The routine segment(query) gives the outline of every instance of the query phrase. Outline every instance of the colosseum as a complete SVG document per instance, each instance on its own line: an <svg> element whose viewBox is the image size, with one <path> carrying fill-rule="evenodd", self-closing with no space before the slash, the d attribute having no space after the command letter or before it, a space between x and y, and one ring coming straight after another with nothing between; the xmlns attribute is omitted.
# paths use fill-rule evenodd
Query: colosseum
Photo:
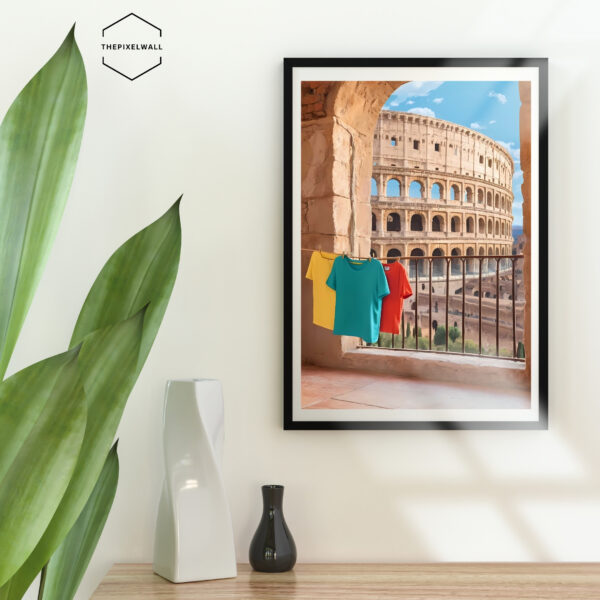
<svg viewBox="0 0 600 600"><path fill-rule="evenodd" d="M382 111L374 132L371 196L372 220L371 255L379 257L418 256L494 256L511 254L513 241L512 234L512 184L514 164L510 155L502 145L479 132L451 122L410 113ZM477 259L467 260L466 269L469 274L478 271ZM442 275L443 265L433 265L434 275ZM483 271L491 270L493 261L484 260ZM452 260L452 273L460 269L460 263Z"/></svg>

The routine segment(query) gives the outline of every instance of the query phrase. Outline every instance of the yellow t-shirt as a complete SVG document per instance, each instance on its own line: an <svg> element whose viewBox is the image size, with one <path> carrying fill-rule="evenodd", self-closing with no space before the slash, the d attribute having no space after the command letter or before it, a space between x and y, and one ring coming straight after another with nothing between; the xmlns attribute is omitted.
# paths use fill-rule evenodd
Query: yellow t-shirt
<svg viewBox="0 0 600 600"><path fill-rule="evenodd" d="M319 251L314 251L312 254L306 277L313 281L313 323L330 330L334 329L335 306L336 294L334 290L327 286L326 282L332 268L335 258L339 255L331 253Z"/></svg>

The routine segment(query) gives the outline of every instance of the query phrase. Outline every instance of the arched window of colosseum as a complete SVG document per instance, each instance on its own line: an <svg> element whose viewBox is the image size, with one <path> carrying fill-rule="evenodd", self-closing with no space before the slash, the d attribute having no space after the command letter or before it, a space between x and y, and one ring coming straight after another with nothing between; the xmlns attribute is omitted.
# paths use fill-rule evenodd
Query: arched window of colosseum
<svg viewBox="0 0 600 600"><path fill-rule="evenodd" d="M432 218L432 231L436 232L440 232L443 231L443 218L437 215Z"/></svg>
<svg viewBox="0 0 600 600"><path fill-rule="evenodd" d="M401 251L395 248L389 249L386 255L387 256L389 260L386 262L390 263L394 262L395 259L402 256Z"/></svg>
<svg viewBox="0 0 600 600"><path fill-rule="evenodd" d="M393 178L388 181L386 187L386 197L400 197L400 184L398 180Z"/></svg>
<svg viewBox="0 0 600 600"><path fill-rule="evenodd" d="M456 217L452 217L451 222L451 231L454 232L460 232L460 218L455 216Z"/></svg>
<svg viewBox="0 0 600 600"><path fill-rule="evenodd" d="M499 222L496 222L495 227L495 235L500 235L500 233Z"/></svg>
<svg viewBox="0 0 600 600"><path fill-rule="evenodd" d="M434 146L434 151L439 152L440 152L440 145L439 143L435 143Z"/></svg>
<svg viewBox="0 0 600 600"><path fill-rule="evenodd" d="M485 222L483 218L479 218L478 226L479 232L484 234L485 232Z"/></svg>
<svg viewBox="0 0 600 600"><path fill-rule="evenodd" d="M479 158L479 163L482 164L484 163L484 159L483 155L480 155Z"/></svg>
<svg viewBox="0 0 600 600"><path fill-rule="evenodd" d="M435 277L440 277L444 276L444 269L446 260L442 259L433 259L432 264L432 275ZM432 256L439 257L445 256L443 250L439 248L435 248L432 253Z"/></svg>
<svg viewBox="0 0 600 600"><path fill-rule="evenodd" d="M485 251L484 247L480 247L478 252L479 256L483 256L485 255Z"/></svg>
<svg viewBox="0 0 600 600"><path fill-rule="evenodd" d="M400 217L398 213L391 213L387 215L387 231L391 231L398 232L401 230L401 226Z"/></svg>
<svg viewBox="0 0 600 600"><path fill-rule="evenodd" d="M372 215L372 231L376 231L377 227L377 219L375 214L373 212Z"/></svg>
<svg viewBox="0 0 600 600"><path fill-rule="evenodd" d="M377 255L376 251L372 248L370 250L370 255L372 258L376 258L377 256Z"/></svg>
<svg viewBox="0 0 600 600"><path fill-rule="evenodd" d="M425 275L426 273L427 261L423 259L424 260L410 260L410 276L415 277L417 266L418 264L418 271L420 276ZM426 256L423 250L419 248L416 248L411 251L411 256Z"/></svg>
<svg viewBox="0 0 600 600"><path fill-rule="evenodd" d="M378 194L377 187L377 183L375 179L376 178L371 178L371 196L377 196Z"/></svg>
<svg viewBox="0 0 600 600"><path fill-rule="evenodd" d="M474 233L474 221L472 217L468 217L466 221L466 232L469 233Z"/></svg>
<svg viewBox="0 0 600 600"><path fill-rule="evenodd" d="M496 247L495 250L495 255L498 256L500 255L500 252L499 247Z"/></svg>
<svg viewBox="0 0 600 600"><path fill-rule="evenodd" d="M453 184L450 189L450 200L455 201L455 200L459 200L460 195L460 191L458 186L455 184Z"/></svg>
<svg viewBox="0 0 600 600"><path fill-rule="evenodd" d="M466 187L464 195L464 202L470 203L473 202L473 192L472 188L468 187Z"/></svg>
<svg viewBox="0 0 600 600"><path fill-rule="evenodd" d="M419 150L419 141L417 140L413 140L413 149L415 150Z"/></svg>
<svg viewBox="0 0 600 600"><path fill-rule="evenodd" d="M496 193L495 196L495 208L498 209L499 207L499 194Z"/></svg>
<svg viewBox="0 0 600 600"><path fill-rule="evenodd" d="M480 189L482 188L478 189L477 194L478 203L482 204L483 202L484 197L484 193L482 189Z"/></svg>
<svg viewBox="0 0 600 600"><path fill-rule="evenodd" d="M467 259L466 263L467 273L471 273L475 272L476 268L476 261L473 259ZM466 249L466 255L469 256L474 256L475 253L474 248L470 247Z"/></svg>
<svg viewBox="0 0 600 600"><path fill-rule="evenodd" d="M422 198L423 192L423 186L420 181L415 180L410 183L409 192L409 196L412 198Z"/></svg>
<svg viewBox="0 0 600 600"><path fill-rule="evenodd" d="M492 206L492 196L491 192L488 191L486 197L487 202L487 206Z"/></svg>
<svg viewBox="0 0 600 600"><path fill-rule="evenodd" d="M411 218L410 227L411 227L411 231L423 231L423 220L422 215L418 214L414 214Z"/></svg>
<svg viewBox="0 0 600 600"><path fill-rule="evenodd" d="M493 233L493 223L491 219L489 219L488 222L487 233L490 235L494 234Z"/></svg>
<svg viewBox="0 0 600 600"><path fill-rule="evenodd" d="M488 159L488 167L491 168L492 166L492 159Z"/></svg>
<svg viewBox="0 0 600 600"><path fill-rule="evenodd" d="M461 271L461 259L453 258L451 261L451 274L459 274ZM451 256L460 256L461 252L459 248L454 248L451 252Z"/></svg>
<svg viewBox="0 0 600 600"><path fill-rule="evenodd" d="M438 183L434 183L432 186L431 191L431 198L434 199L442 199L443 195L443 189L442 185Z"/></svg>
<svg viewBox="0 0 600 600"><path fill-rule="evenodd" d="M392 147L397 145L397 141L396 137L392 137L390 142Z"/></svg>

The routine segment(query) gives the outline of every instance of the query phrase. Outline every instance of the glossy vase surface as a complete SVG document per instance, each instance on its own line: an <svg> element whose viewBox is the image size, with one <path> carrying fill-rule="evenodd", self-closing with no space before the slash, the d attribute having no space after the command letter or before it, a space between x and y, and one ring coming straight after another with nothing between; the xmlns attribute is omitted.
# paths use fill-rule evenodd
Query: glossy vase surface
<svg viewBox="0 0 600 600"><path fill-rule="evenodd" d="M194 380L168 381L165 400L163 437L165 468L165 478L157 518L154 554L154 572L175 583L236 577L236 565L232 525L221 473L224 433L224 409L221 385L218 380L196 379Z"/></svg>
<svg viewBox="0 0 600 600"><path fill-rule="evenodd" d="M294 567L297 555L294 541L285 521L282 508L283 494L284 488L280 485L263 485L262 489L263 505L263 515L250 545L249 558L250 564L255 570L265 572L281 572L290 570Z"/></svg>

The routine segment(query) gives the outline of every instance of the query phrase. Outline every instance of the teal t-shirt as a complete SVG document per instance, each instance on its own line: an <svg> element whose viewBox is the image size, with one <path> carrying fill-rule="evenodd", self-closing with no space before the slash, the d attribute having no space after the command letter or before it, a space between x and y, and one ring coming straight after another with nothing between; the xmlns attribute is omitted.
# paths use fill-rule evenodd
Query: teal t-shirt
<svg viewBox="0 0 600 600"><path fill-rule="evenodd" d="M382 300L390 291L382 265L378 260L356 260L343 256L338 256L335 260L330 274L326 282L329 287L336 291L336 299L334 325L333 334L361 337L369 344L378 341Z"/></svg>

